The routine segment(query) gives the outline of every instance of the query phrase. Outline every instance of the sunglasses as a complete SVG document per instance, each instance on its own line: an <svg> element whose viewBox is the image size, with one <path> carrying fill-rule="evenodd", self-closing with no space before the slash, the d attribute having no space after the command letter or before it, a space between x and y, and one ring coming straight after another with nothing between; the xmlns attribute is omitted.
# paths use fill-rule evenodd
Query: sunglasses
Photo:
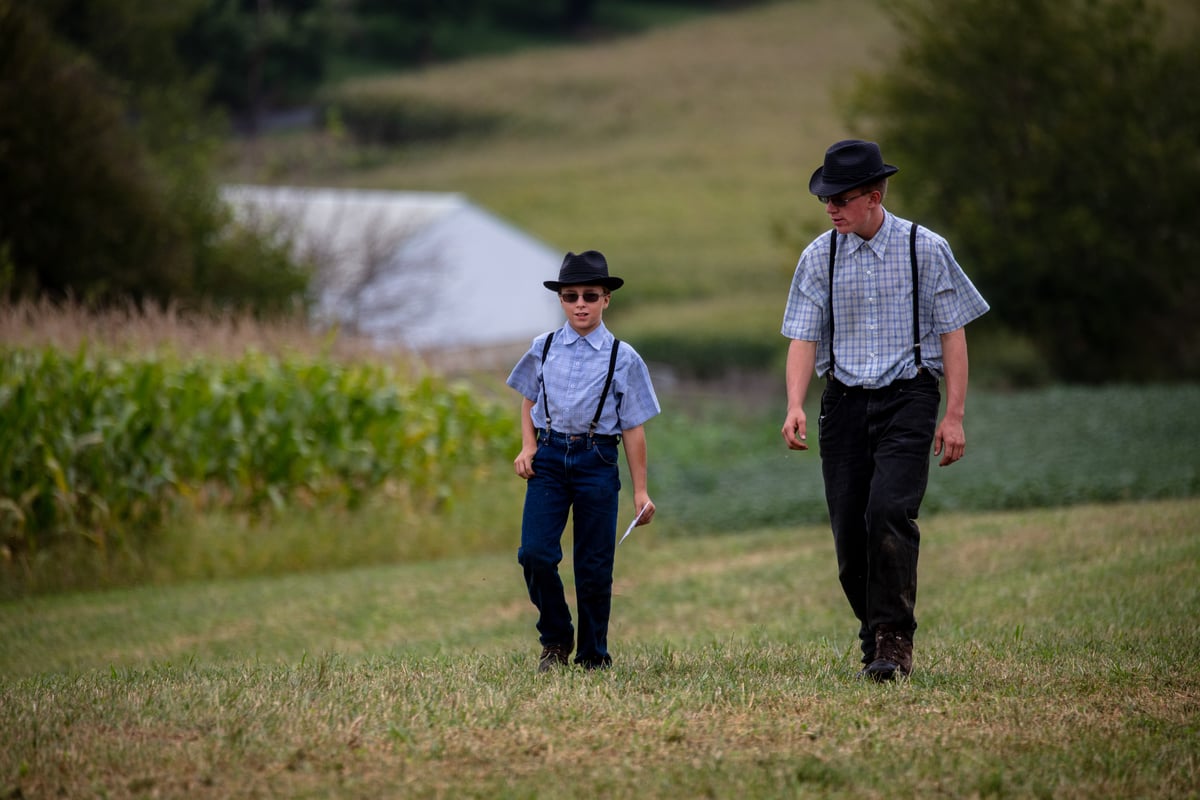
<svg viewBox="0 0 1200 800"><path fill-rule="evenodd" d="M566 303L576 303L580 297L579 292L569 291L559 293L560 299ZM581 294L586 303L594 303L600 300L604 295L595 291L586 291Z"/></svg>
<svg viewBox="0 0 1200 800"><path fill-rule="evenodd" d="M822 196L820 194L817 198L821 203L826 204L832 203L835 207L840 208L844 207L854 200L867 195L872 192L864 192L859 194L848 197L842 196Z"/></svg>

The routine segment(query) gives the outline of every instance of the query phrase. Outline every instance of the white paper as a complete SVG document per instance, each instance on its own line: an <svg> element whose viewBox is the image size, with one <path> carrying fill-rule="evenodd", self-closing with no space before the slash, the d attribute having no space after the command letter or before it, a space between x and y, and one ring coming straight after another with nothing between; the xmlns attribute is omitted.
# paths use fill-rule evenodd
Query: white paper
<svg viewBox="0 0 1200 800"><path fill-rule="evenodd" d="M648 502L639 512L632 521L617 544L619 546L630 534L637 525L638 522L642 517L646 510L650 505Z"/></svg>

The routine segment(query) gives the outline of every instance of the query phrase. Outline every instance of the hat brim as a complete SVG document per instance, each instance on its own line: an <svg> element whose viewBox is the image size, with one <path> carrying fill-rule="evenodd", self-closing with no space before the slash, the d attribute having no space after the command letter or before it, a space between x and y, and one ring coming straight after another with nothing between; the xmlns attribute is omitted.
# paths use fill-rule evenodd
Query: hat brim
<svg viewBox="0 0 1200 800"><path fill-rule="evenodd" d="M897 167L885 164L880 171L864 178L847 181L825 181L823 177L824 167L818 167L811 176L809 186L810 193L817 196L834 196L858 187L873 183L893 175L899 171Z"/></svg>
<svg viewBox="0 0 1200 800"><path fill-rule="evenodd" d="M578 280L562 282L563 281L544 281L543 283L546 288L556 292L565 286L580 285L597 285L602 286L611 291L618 289L624 285L624 279L617 277L612 276L608 277L582 277Z"/></svg>

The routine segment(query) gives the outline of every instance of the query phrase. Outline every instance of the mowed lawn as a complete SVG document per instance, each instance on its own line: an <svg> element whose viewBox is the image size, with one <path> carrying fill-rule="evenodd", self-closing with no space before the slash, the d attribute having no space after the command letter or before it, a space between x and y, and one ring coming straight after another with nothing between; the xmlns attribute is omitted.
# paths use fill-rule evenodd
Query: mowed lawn
<svg viewBox="0 0 1200 800"><path fill-rule="evenodd" d="M618 550L611 671L537 675L533 617L513 554L267 579L195 584L19 600L0 607L0 785L6 797L1194 797L1200 772L1200 689L1193 666L1200 649L1200 500L1174 500L1030 511L935 515L925 520L914 677L891 686L856 681L855 628L837 586L828 531L822 525L697 538L656 538L653 526L639 530Z"/></svg>

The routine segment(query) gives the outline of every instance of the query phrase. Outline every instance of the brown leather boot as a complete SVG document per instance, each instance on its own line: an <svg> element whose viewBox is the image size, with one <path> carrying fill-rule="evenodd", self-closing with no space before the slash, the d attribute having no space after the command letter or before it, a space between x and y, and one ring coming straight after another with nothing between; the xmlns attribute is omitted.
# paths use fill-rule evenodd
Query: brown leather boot
<svg viewBox="0 0 1200 800"><path fill-rule="evenodd" d="M905 678L911 673L913 644L911 633L881 630L876 630L876 644L875 659L863 671L864 676L879 682L894 680L897 674Z"/></svg>
<svg viewBox="0 0 1200 800"><path fill-rule="evenodd" d="M571 645L549 645L544 647L539 659L538 672L541 673L550 671L558 667L564 667L569 665L569 656L573 648Z"/></svg>

